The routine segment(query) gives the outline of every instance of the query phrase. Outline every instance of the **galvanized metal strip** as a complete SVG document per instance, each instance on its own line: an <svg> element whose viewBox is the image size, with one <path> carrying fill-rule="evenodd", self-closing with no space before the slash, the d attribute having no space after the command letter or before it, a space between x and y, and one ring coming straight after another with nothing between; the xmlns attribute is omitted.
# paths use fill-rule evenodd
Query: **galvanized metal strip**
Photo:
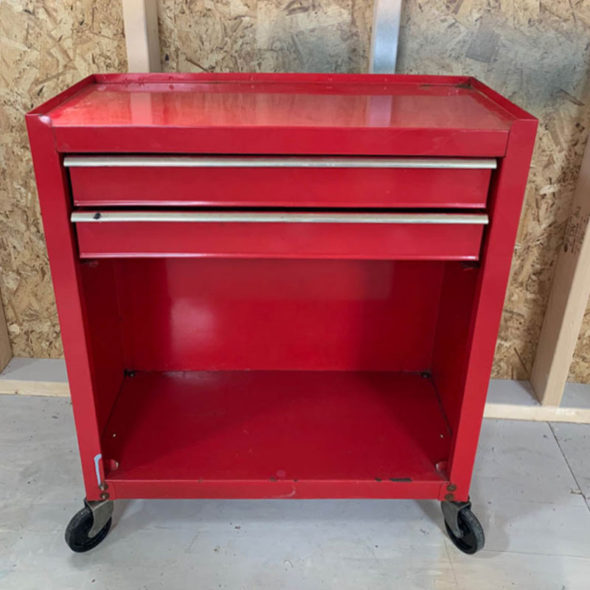
<svg viewBox="0 0 590 590"><path fill-rule="evenodd" d="M374 0L374 14L371 44L370 67L370 73L385 74L395 74L397 57L402 0Z"/></svg>
<svg viewBox="0 0 590 590"><path fill-rule="evenodd" d="M179 167L202 168L401 168L424 169L496 169L497 161L491 158L466 159L456 158L400 158L378 157L261 157L175 156L85 156L72 155L64 157L64 167Z"/></svg>
<svg viewBox="0 0 590 590"><path fill-rule="evenodd" d="M386 224L471 224L484 225L488 223L488 215L481 213L474 214L432 213L336 213L266 212L236 212L154 211L80 211L71 213L71 222L76 223L156 222L215 223L311 223Z"/></svg>

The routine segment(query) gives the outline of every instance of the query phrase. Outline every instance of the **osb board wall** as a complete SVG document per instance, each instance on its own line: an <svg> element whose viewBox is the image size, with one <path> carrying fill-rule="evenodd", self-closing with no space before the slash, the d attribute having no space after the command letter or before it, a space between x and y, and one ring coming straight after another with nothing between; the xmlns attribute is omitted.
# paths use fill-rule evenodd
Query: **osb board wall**
<svg viewBox="0 0 590 590"><path fill-rule="evenodd" d="M590 2L583 0L564 2L528 0L446 0L423 0L417 3L410 0L404 3L404 25L400 48L399 70L410 73L466 73L476 76L540 118L540 124L496 353L494 376L523 379L529 376L552 280L557 251L562 245L566 220L590 124L589 84L590 52ZM590 318L587 314L570 375L575 380L590 382Z"/></svg>
<svg viewBox="0 0 590 590"><path fill-rule="evenodd" d="M541 121L496 354L494 373L495 377L528 379L550 288L557 251L563 239L564 227L590 121L590 110L587 103L590 26L590 1L561 2L530 0L404 0L397 71L405 73L468 74L476 76L536 114ZM214 2L190 2L182 0L160 0L160 29L163 66L166 71L368 71L372 3L352 0L225 0ZM571 375L573 379L590 382L590 312L581 335Z"/></svg>
<svg viewBox="0 0 590 590"><path fill-rule="evenodd" d="M73 1L69 0L41 1L0 0L0 287L14 355L41 357L59 357L62 353L57 319L24 122L25 112L90 73L98 71L125 71L126 65L121 9L118 2Z"/></svg>
<svg viewBox="0 0 590 590"><path fill-rule="evenodd" d="M541 122L493 372L496 377L528 378L552 279L556 254L561 245L573 188L590 122L587 90L590 28L590 3L584 0L564 2L521 0L405 0L402 21L398 71L412 73L462 73L478 77L540 117ZM19 164L9 173L8 195L2 197L0 215L4 297L15 354L53 357L61 353L22 121L23 111L90 71L125 70L122 28L118 2L38 2L25 6L13 1L1 3L2 43L11 52L3 75L10 90L2 90L2 121L10 126L5 154ZM373 3L359 0L159 0L161 59L164 71L312 71L355 72L367 70ZM573 379L590 382L590 312L582 331L571 375Z"/></svg>
<svg viewBox="0 0 590 590"><path fill-rule="evenodd" d="M343 72L361 72L367 69L372 17L372 2L349 0L171 0L159 0L160 39L164 71L182 71Z"/></svg>

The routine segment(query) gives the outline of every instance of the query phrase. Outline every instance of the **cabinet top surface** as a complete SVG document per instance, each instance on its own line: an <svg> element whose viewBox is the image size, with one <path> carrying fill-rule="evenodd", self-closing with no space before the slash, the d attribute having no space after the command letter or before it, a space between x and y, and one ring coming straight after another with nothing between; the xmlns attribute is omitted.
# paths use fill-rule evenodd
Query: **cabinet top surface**
<svg viewBox="0 0 590 590"><path fill-rule="evenodd" d="M136 76L99 76L47 112L54 126L118 126L251 127L364 127L484 129L507 129L516 117L503 106L465 80L457 82L457 78L436 77L354 75L350 76L287 75L215 76L172 76L168 75Z"/></svg>
<svg viewBox="0 0 590 590"><path fill-rule="evenodd" d="M476 80L467 77L348 74L108 74L91 76L32 111L29 116L41 116L55 131L63 149L91 150L91 146L80 145L77 137L63 135L74 129L92 128L99 132L123 134L138 129L160 133L172 129L189 134L193 128L217 133L230 130L229 141L254 133L260 138L272 131L284 133L347 133L347 151L354 151L353 142L357 139L364 141L379 134L387 134L390 143L380 151L403 147L402 135L395 140L400 146L393 146L391 133L420 134L432 144L441 138L452 153L469 152L458 145L457 135L468 133L472 141L489 141L490 150L500 153L512 123L519 119L533 119L528 114ZM193 144L186 147L219 150L217 145ZM331 135L332 146L324 146L329 151L339 147ZM172 151L179 151L181 146L169 144ZM276 145L288 152L288 145ZM125 149L135 149L128 141Z"/></svg>

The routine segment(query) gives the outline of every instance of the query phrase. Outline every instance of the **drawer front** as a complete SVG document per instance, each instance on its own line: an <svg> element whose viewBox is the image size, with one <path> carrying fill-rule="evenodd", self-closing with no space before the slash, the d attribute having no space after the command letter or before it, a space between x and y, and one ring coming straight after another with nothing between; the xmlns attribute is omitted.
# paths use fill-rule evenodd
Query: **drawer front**
<svg viewBox="0 0 590 590"><path fill-rule="evenodd" d="M222 206L324 207L434 207L483 208L486 202L491 171L497 165L494 159L347 158L275 157L121 156L67 156L63 163L69 168L74 202L78 206Z"/></svg>
<svg viewBox="0 0 590 590"><path fill-rule="evenodd" d="M76 225L80 257L85 258L121 257L214 257L389 259L410 260L478 260L483 229L488 220L485 214L435 214L283 213L201 213L179 212L74 212L71 219Z"/></svg>

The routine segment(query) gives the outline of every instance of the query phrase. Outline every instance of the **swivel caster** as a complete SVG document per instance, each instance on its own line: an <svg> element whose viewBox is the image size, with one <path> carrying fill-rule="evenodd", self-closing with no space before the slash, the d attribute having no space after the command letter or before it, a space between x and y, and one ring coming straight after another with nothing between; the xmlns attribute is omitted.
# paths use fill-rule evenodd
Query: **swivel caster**
<svg viewBox="0 0 590 590"><path fill-rule="evenodd" d="M452 542L458 549L467 554L473 554L482 549L485 543L485 537L482 525L472 511L470 501L462 502L442 501L441 505L447 532Z"/></svg>
<svg viewBox="0 0 590 590"><path fill-rule="evenodd" d="M84 501L85 506L73 516L66 528L65 533L65 541L72 551L77 552L86 552L95 547L103 541L109 532L112 523L113 501L109 500L97 501L88 501Z"/></svg>

